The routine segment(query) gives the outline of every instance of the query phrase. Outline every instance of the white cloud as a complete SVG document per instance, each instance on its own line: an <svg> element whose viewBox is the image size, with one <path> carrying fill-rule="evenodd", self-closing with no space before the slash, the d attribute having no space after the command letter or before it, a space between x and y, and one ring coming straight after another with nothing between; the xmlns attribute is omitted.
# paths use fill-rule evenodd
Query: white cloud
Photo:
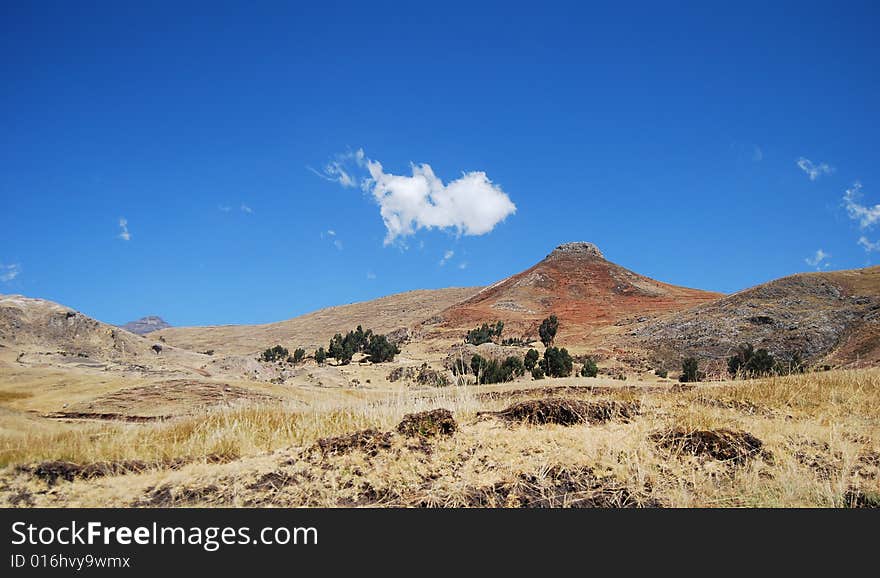
<svg viewBox="0 0 880 578"><path fill-rule="evenodd" d="M340 251L342 251L344 247L342 241L338 239L335 239L333 242L334 246Z"/></svg>
<svg viewBox="0 0 880 578"><path fill-rule="evenodd" d="M410 236L420 229L455 229L458 234L476 236L491 232L494 227L516 211L516 207L501 187L491 182L484 171L464 172L461 177L446 184L436 176L429 164L411 165L412 176L385 173L380 162L366 158L363 149L339 156L326 166L323 173L315 172L324 178L348 187L354 186L353 169L365 170L370 174L360 180L361 189L371 194L380 207L380 213L387 230L386 245L404 237ZM354 164L350 172L347 163Z"/></svg>
<svg viewBox="0 0 880 578"><path fill-rule="evenodd" d="M243 203L242 203L240 207L240 209L243 213L248 214L253 214L253 209L247 205Z"/></svg>
<svg viewBox="0 0 880 578"><path fill-rule="evenodd" d="M826 163L820 163L817 165L804 157L800 157L797 162L797 166L806 173L811 181L814 181L823 174L830 174L833 172L833 168Z"/></svg>
<svg viewBox="0 0 880 578"><path fill-rule="evenodd" d="M20 265L16 264L12 264L8 265L0 264L0 281L5 282L9 282L13 280L18 277L21 271Z"/></svg>
<svg viewBox="0 0 880 578"><path fill-rule="evenodd" d="M227 205L222 205L218 206L218 208L221 212L228 213L231 211L231 207Z"/></svg>
<svg viewBox="0 0 880 578"><path fill-rule="evenodd" d="M763 160L763 152L762 150L759 146L755 145L753 147L752 161L759 162Z"/></svg>
<svg viewBox="0 0 880 578"><path fill-rule="evenodd" d="M376 274L372 272L367 272L366 275L366 277L368 280L372 280L376 279Z"/></svg>
<svg viewBox="0 0 880 578"><path fill-rule="evenodd" d="M326 234L330 236L335 236L336 234L335 230L334 230L331 229L326 231Z"/></svg>
<svg viewBox="0 0 880 578"><path fill-rule="evenodd" d="M864 205L859 202L862 196L861 190L862 186L860 182L855 182L851 188L847 189L843 198L844 205L850 218L859 222L860 228L865 229L872 227L880 220L880 204L874 205L873 207Z"/></svg>
<svg viewBox="0 0 880 578"><path fill-rule="evenodd" d="M119 238L125 241L130 241L131 237L128 227L128 221L124 218L120 218L118 223L120 230L118 237Z"/></svg>
<svg viewBox="0 0 880 578"><path fill-rule="evenodd" d="M468 262L464 261L466 262L461 262L458 266L458 268L462 270L467 269L468 265Z"/></svg>
<svg viewBox="0 0 880 578"><path fill-rule="evenodd" d="M866 236L861 236L858 241L858 244L863 247L866 252L880 252L880 241L871 242Z"/></svg>
<svg viewBox="0 0 880 578"><path fill-rule="evenodd" d="M805 262L809 265L814 267L818 270L824 267L828 268L827 267L831 264L827 261L831 256L831 254L827 253L820 248L816 251L814 255L805 259Z"/></svg>
<svg viewBox="0 0 880 578"><path fill-rule="evenodd" d="M455 254L453 250L448 250L444 252L443 256L439 262L439 266L444 266L454 255Z"/></svg>

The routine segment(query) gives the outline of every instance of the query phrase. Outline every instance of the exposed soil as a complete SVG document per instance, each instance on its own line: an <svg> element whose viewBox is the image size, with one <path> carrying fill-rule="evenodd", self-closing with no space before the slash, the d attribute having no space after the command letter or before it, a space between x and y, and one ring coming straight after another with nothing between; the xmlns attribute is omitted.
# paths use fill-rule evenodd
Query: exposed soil
<svg viewBox="0 0 880 578"><path fill-rule="evenodd" d="M650 438L660 447L681 454L691 454L734 463L740 465L752 458L762 454L763 441L747 432L728 429L706 430L698 430L690 431L682 429L674 429L669 431L653 433Z"/></svg>
<svg viewBox="0 0 880 578"><path fill-rule="evenodd" d="M457 429L457 425L452 413L448 410L444 409L436 409L434 410L410 414L406 414L397 427L397 432L410 437L430 437L446 435L452 435Z"/></svg>
<svg viewBox="0 0 880 578"><path fill-rule="evenodd" d="M381 432L376 429L367 429L346 435L319 439L313 447L325 455L345 454L357 450L362 451L371 456L375 456L380 450L386 450L391 448L392 433L388 432Z"/></svg>
<svg viewBox="0 0 880 578"><path fill-rule="evenodd" d="M193 458L176 458L176 459L157 461L127 460L98 462L83 464L55 460L42 462L38 464L18 467L16 471L31 475L46 482L51 486L56 484L59 479L70 482L76 479L94 479L107 476L115 476L140 473L152 469L164 469L175 470L195 461ZM218 455L210 455L204 458L208 463L223 463L229 460Z"/></svg>
<svg viewBox="0 0 880 578"><path fill-rule="evenodd" d="M623 421L629 421L639 414L641 410L640 403L636 401L626 402L610 400L585 401L580 399L562 398L547 398L549 399L530 400L517 403L501 411L493 412L482 412L477 415L489 415L513 422L524 422L534 425L539 425L553 423L563 425L571 425L585 423L595 424L602 423L615 419Z"/></svg>

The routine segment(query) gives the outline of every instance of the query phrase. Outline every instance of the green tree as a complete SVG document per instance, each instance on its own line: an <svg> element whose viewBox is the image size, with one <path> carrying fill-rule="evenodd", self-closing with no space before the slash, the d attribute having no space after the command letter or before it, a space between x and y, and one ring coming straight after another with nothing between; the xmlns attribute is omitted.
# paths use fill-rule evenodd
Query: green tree
<svg viewBox="0 0 880 578"><path fill-rule="evenodd" d="M317 364L319 365L323 365L327 357L327 355L323 347L319 347L315 352L314 356Z"/></svg>
<svg viewBox="0 0 880 578"><path fill-rule="evenodd" d="M598 374L598 367L595 361L592 357L588 357L585 361L581 369L580 375L583 377L596 377Z"/></svg>
<svg viewBox="0 0 880 578"><path fill-rule="evenodd" d="M683 360L682 365L682 372L679 378L679 382L697 382L702 380L706 375L699 371L699 365L697 359L692 357L690 357Z"/></svg>
<svg viewBox="0 0 880 578"><path fill-rule="evenodd" d="M555 315L551 315L550 317L543 320L539 328L539 334L541 341L545 347L550 347L555 339L558 329L558 320Z"/></svg>
<svg viewBox="0 0 880 578"><path fill-rule="evenodd" d="M545 376L544 371L540 365L536 365L531 371L532 378L535 380L542 380Z"/></svg>
<svg viewBox="0 0 880 578"><path fill-rule="evenodd" d="M271 362L285 360L288 358L289 354L288 350L280 345L273 346L275 347L266 349L262 354L260 358L261 361Z"/></svg>
<svg viewBox="0 0 880 578"><path fill-rule="evenodd" d="M401 352L399 348L395 345L387 340L386 335L371 335L365 350L368 356L369 361L373 363L380 363L392 361L395 355Z"/></svg>
<svg viewBox="0 0 880 578"><path fill-rule="evenodd" d="M728 371L732 376L753 377L764 376L770 374L780 367L772 355L764 348L756 350L751 344L747 343L739 346L736 350L733 356L728 359Z"/></svg>
<svg viewBox="0 0 880 578"><path fill-rule="evenodd" d="M524 366L529 372L536 366L539 359L539 355L538 351L534 349L530 349L526 354L524 360Z"/></svg>
<svg viewBox="0 0 880 578"><path fill-rule="evenodd" d="M573 367L573 360L566 348L548 347L544 353L544 370L547 375L553 377L565 377L571 374Z"/></svg>
<svg viewBox="0 0 880 578"><path fill-rule="evenodd" d="M298 364L298 363L302 362L305 357L306 351L302 348L297 348L294 352L292 360L294 364Z"/></svg>

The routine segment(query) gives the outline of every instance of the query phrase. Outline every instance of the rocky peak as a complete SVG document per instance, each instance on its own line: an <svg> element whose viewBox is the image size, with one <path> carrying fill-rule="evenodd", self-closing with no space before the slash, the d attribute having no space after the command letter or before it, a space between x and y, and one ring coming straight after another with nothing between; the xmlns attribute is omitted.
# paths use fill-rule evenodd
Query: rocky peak
<svg viewBox="0 0 880 578"><path fill-rule="evenodd" d="M549 254L547 258L570 257L587 257L604 259L604 255L595 244L587 242L571 242L560 245Z"/></svg>

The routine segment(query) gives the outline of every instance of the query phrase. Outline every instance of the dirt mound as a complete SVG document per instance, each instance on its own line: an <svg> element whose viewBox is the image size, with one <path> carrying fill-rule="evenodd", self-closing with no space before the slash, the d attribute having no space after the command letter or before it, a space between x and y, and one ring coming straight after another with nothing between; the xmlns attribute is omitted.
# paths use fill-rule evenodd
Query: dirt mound
<svg viewBox="0 0 880 578"><path fill-rule="evenodd" d="M843 497L844 507L851 508L863 508L876 509L880 508L880 493L876 492L866 492L858 488L850 488L845 493Z"/></svg>
<svg viewBox="0 0 880 578"><path fill-rule="evenodd" d="M555 466L537 474L522 473L511 480L497 483L490 486L476 487L467 489L464 507L547 508L616 508L661 507L661 503L654 499L638 495L612 476L598 476L590 467L574 468ZM425 501L417 505L432 506L430 502Z"/></svg>
<svg viewBox="0 0 880 578"><path fill-rule="evenodd" d="M371 456L375 456L380 450L390 449L391 445L392 434L388 432L381 432L376 429L367 429L346 435L319 439L313 447L324 455L332 455L345 454L355 451L362 451Z"/></svg>
<svg viewBox="0 0 880 578"><path fill-rule="evenodd" d="M482 412L477 415L490 415L513 422L525 422L535 425L539 425L553 423L563 425L571 425L585 423L595 424L602 423L615 419L629 421L640 413L640 403L636 401L624 402L612 400L585 401L580 399L560 398L551 398L547 399L531 400L516 403L501 411L495 412Z"/></svg>
<svg viewBox="0 0 880 578"><path fill-rule="evenodd" d="M591 386L566 385L562 386L556 386L538 387L509 390L484 392L474 395L479 401L492 401L522 397L553 397L561 394L572 395L611 395L636 392L649 393L659 393L671 391L671 388L654 386L622 386L618 387L604 386Z"/></svg>
<svg viewBox="0 0 880 578"><path fill-rule="evenodd" d="M16 471L28 474L44 481L51 486L56 484L59 479L70 482L76 479L84 479L89 480L103 477L142 473L151 469L160 469L175 470L194 462L194 458L177 458L157 461L130 460L106 461L81 464L57 460L47 461L28 466L19 466ZM203 459L209 463L225 463L229 459L219 455L208 455Z"/></svg>
<svg viewBox="0 0 880 578"><path fill-rule="evenodd" d="M742 464L754 457L762 454L763 441L747 432L728 429L706 430L694 430L674 429L664 432L658 432L651 435L651 439L660 447L676 453L684 453L707 457L722 461L729 461L736 464Z"/></svg>
<svg viewBox="0 0 880 578"><path fill-rule="evenodd" d="M445 372L438 371L430 368L427 363L423 363L420 367L398 367L394 369L388 374L387 378L389 382L394 382L402 380L408 383L412 384L435 387L444 387L449 385L449 379Z"/></svg>
<svg viewBox="0 0 880 578"><path fill-rule="evenodd" d="M452 435L457 429L457 425L452 413L448 410L444 409L436 409L434 410L410 414L406 414L397 427L397 432L410 437L431 437L443 435Z"/></svg>

